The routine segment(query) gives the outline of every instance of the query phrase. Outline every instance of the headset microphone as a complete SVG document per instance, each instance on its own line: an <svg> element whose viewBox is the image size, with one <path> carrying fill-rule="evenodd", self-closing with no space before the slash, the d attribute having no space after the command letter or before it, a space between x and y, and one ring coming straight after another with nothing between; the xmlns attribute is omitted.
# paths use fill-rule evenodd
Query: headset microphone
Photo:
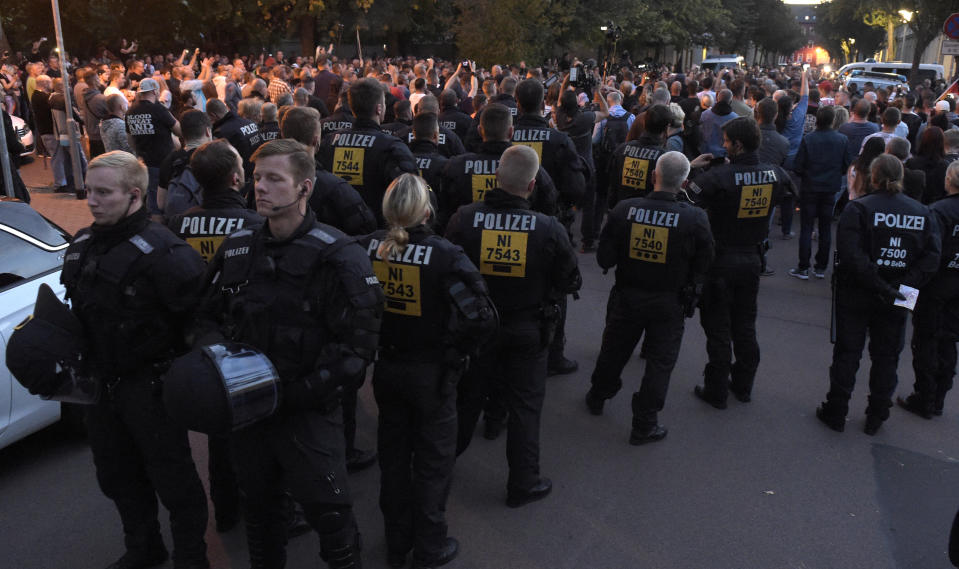
<svg viewBox="0 0 959 569"><path fill-rule="evenodd" d="M288 204L281 206L275 206L271 208L273 212L277 212L297 204L299 202L299 198L301 198L306 194L306 190L301 190L298 195L298 199Z"/></svg>

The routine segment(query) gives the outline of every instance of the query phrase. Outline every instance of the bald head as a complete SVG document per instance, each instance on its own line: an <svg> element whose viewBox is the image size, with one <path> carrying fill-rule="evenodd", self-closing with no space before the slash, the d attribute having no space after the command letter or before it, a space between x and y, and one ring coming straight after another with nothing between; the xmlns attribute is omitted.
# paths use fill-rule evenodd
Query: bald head
<svg viewBox="0 0 959 569"><path fill-rule="evenodd" d="M660 156L656 163L654 175L654 191L661 191L675 194L680 190L690 171L690 165L688 160L684 154L674 151L670 151Z"/></svg>
<svg viewBox="0 0 959 569"><path fill-rule="evenodd" d="M502 154L496 174L498 186L508 193L526 198L532 191L534 181L539 168L539 159L536 151L529 147L522 145L515 145L510 147Z"/></svg>

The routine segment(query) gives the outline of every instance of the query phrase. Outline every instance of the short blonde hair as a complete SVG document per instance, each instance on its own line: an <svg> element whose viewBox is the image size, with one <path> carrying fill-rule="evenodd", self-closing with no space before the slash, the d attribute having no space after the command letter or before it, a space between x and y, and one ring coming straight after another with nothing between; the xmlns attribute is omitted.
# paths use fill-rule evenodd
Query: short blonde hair
<svg viewBox="0 0 959 569"><path fill-rule="evenodd" d="M119 178L126 191L135 188L141 189L141 199L145 199L148 190L149 182L148 170L144 162L129 152L116 150L97 156L88 163L88 171L98 168L111 168L119 171Z"/></svg>
<svg viewBox="0 0 959 569"><path fill-rule="evenodd" d="M535 150L527 146L521 145L513 145L506 149L502 156L496 174L498 184L500 188L512 194L525 191L531 181L535 179L539 169L539 157Z"/></svg>

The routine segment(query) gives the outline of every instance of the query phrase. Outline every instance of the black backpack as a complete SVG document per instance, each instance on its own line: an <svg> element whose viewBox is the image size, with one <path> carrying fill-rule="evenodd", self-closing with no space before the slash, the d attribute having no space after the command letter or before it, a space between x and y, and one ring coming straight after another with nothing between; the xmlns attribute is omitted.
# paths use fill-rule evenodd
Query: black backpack
<svg viewBox="0 0 959 569"><path fill-rule="evenodd" d="M167 187L166 201L163 210L164 216L168 219L175 215L182 213L201 204L201 196L202 188L193 173L189 163L192 154L176 159L172 165L172 175Z"/></svg>
<svg viewBox="0 0 959 569"><path fill-rule="evenodd" d="M610 159L613 155L617 147L625 142L629 131L628 119L629 115L625 114L619 117L608 116L602 131L599 142L594 147L594 160L597 171L605 171Z"/></svg>

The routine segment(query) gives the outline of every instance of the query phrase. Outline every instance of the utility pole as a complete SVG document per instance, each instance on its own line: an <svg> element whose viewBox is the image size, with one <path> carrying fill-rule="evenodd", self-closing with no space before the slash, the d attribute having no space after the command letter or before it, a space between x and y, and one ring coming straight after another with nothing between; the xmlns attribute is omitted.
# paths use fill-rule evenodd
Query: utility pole
<svg viewBox="0 0 959 569"><path fill-rule="evenodd" d="M54 20L56 37L60 59L60 66L64 89L65 109L68 128L69 150L71 156L74 184L77 199L85 199L86 195L80 157L79 130L73 114L72 90L69 79L69 58L64 46L61 21L58 0L51 0Z"/></svg>

